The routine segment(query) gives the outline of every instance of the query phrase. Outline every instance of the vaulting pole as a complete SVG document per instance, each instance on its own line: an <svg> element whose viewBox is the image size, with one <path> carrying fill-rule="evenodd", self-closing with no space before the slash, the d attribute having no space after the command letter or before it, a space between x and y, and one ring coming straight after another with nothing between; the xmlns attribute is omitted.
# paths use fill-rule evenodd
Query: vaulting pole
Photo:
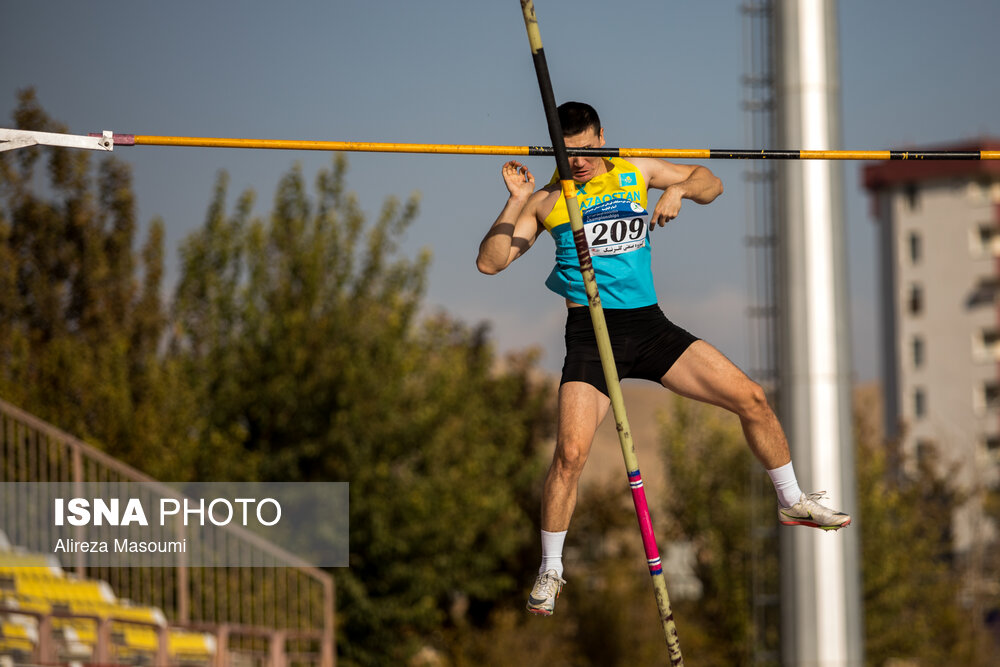
<svg viewBox="0 0 1000 667"><path fill-rule="evenodd" d="M576 185L573 180L533 4L533 0L520 0L550 135L553 144L560 182L566 202L601 360L624 459L650 573L653 579L655 596L672 666L684 664L647 502L614 359L576 194Z"/></svg>

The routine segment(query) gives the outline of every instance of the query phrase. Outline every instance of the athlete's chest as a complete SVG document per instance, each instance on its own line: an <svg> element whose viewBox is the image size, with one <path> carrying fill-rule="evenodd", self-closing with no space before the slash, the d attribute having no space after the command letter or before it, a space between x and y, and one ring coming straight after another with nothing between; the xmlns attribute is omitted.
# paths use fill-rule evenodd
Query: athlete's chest
<svg viewBox="0 0 1000 667"><path fill-rule="evenodd" d="M589 210L613 202L636 204L644 209L647 202L646 183L638 171L616 169L598 176L584 184L577 184L574 194L577 205L584 217ZM554 188L543 200L538 209L539 219L550 232L569 222L569 214L566 199L559 188Z"/></svg>

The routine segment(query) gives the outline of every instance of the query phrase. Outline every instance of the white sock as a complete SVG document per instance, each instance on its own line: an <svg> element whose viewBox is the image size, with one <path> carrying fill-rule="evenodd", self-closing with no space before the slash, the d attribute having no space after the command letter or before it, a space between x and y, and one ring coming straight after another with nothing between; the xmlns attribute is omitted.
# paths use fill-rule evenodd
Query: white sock
<svg viewBox="0 0 1000 667"><path fill-rule="evenodd" d="M543 573L549 570L555 570L560 578L563 573L562 554L562 549L568 531L552 532L541 530L542 558L539 574Z"/></svg>
<svg viewBox="0 0 1000 667"><path fill-rule="evenodd" d="M773 484L778 497L779 504L783 507L790 507L799 501L802 494L795 475L792 461L780 467L767 472Z"/></svg>

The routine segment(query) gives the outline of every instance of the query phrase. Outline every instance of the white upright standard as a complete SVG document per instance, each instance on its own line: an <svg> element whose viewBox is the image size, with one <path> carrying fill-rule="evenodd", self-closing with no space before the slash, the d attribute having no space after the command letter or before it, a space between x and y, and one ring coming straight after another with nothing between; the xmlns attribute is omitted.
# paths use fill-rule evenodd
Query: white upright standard
<svg viewBox="0 0 1000 667"><path fill-rule="evenodd" d="M779 408L803 489L827 491L831 505L852 513L853 525L837 532L781 528L781 626L783 665L836 667L863 664L862 616L858 559L860 525L855 484L851 407L851 365L848 318L842 168L836 161L804 160L781 163L778 182ZM779 148L838 149L840 144L837 6L835 0L779 0L775 3L776 107Z"/></svg>

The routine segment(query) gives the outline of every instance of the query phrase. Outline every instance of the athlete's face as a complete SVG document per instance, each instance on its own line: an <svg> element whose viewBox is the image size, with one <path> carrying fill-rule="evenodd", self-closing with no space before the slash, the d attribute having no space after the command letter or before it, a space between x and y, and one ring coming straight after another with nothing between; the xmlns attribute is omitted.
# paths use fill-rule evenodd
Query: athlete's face
<svg viewBox="0 0 1000 667"><path fill-rule="evenodd" d="M602 157L570 157L569 161L574 181L581 183L585 183L607 170ZM591 127L582 133L565 136L565 143L568 148L596 148L603 147L605 143L602 127L599 132L595 132Z"/></svg>

